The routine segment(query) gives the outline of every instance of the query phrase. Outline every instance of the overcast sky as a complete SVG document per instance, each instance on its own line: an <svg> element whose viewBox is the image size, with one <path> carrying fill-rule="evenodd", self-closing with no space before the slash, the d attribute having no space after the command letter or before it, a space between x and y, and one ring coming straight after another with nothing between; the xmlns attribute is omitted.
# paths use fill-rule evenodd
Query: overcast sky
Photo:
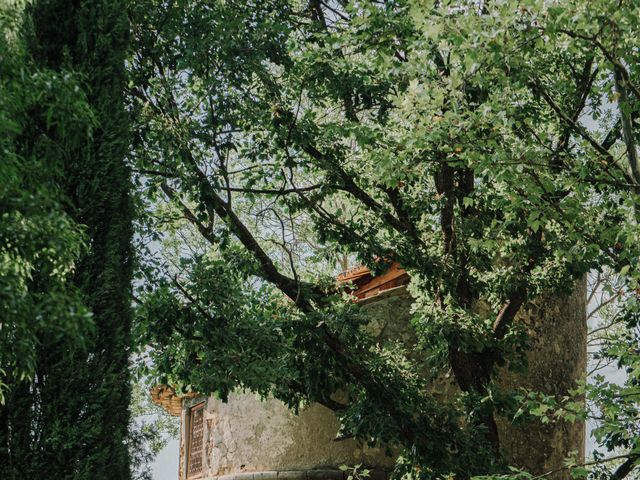
<svg viewBox="0 0 640 480"><path fill-rule="evenodd" d="M170 441L166 447L159 453L153 465L153 476L154 480L177 480L178 476L179 444L179 440L175 439Z"/></svg>

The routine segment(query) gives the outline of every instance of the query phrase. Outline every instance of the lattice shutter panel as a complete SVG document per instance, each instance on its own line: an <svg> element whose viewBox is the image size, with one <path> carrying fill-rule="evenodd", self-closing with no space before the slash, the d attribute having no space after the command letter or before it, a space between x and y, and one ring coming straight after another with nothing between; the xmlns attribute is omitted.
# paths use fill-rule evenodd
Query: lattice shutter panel
<svg viewBox="0 0 640 480"><path fill-rule="evenodd" d="M188 455L188 465L187 463L188 472L187 476L190 478L202 474L203 467L202 462L203 457L204 411L204 403L195 407L190 410L190 428Z"/></svg>

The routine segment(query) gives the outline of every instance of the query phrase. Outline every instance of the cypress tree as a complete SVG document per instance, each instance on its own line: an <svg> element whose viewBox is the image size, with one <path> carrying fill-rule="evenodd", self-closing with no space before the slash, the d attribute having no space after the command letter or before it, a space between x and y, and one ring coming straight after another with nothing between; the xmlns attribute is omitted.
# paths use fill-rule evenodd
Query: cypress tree
<svg viewBox="0 0 640 480"><path fill-rule="evenodd" d="M82 478L127 478L129 474L129 460L126 442L129 420L130 388L129 384L130 314L132 263L131 259L132 211L129 194L130 176L125 160L128 143L128 119L124 104L125 64L128 37L127 4L120 0L87 1L59 0L41 0L35 5L34 14L35 57L50 68L58 68L68 62L85 76L90 101L98 125L86 150L67 163L67 193L71 199L77 221L86 226L90 242L90 252L80 262L76 280L94 317L95 329L88 355L67 364L69 373L64 368L50 373L61 385L65 383L65 374L73 375L77 390L44 405L64 404L68 401L76 405L66 411L71 432L74 424L80 423L82 431L70 452ZM54 387L54 397L60 392Z"/></svg>
<svg viewBox="0 0 640 480"><path fill-rule="evenodd" d="M13 389L0 415L2 435L7 442L11 466L5 466L5 478L108 479L125 479L130 477L128 440L130 389L129 358L131 348L130 315L132 267L132 207L130 197L130 173L125 161L128 144L128 115L124 104L125 68L129 30L126 13L126 2L118 0L87 1L69 0L39 0L30 9L31 32L29 49L37 66L62 73L72 71L80 75L96 123L90 132L68 132L69 135L86 135L82 145L64 152L62 189L68 199L68 213L78 223L85 226L89 249L77 264L74 282L85 304L92 313L93 328L84 333L82 342L63 337L43 337L39 339L34 379Z"/></svg>

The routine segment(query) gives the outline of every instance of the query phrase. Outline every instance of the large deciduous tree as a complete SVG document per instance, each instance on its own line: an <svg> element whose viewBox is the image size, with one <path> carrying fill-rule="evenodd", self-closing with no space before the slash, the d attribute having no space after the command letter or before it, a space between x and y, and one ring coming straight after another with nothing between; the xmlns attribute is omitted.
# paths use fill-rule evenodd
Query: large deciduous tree
<svg viewBox="0 0 640 480"><path fill-rule="evenodd" d="M639 99L637 2L535 1L261 1L168 2L138 1L133 10L136 51L132 63L132 94L138 113L135 143L139 180L149 197L151 234L162 237L172 252L148 271L156 285L141 298L139 334L150 346L157 377L184 388L226 396L235 387L277 397L295 409L301 401L317 401L336 411L346 435L405 447L398 471L425 477L487 475L504 470L494 418L511 415L494 382L498 367L512 360L527 340L513 320L527 303L548 294L563 295L592 269L622 271L628 293L637 288L638 216L637 116ZM392 259L411 272L416 335L431 353L418 362L399 348L379 348L361 327L365 321L326 276L332 261L345 254L379 272ZM628 369L628 383L614 394L620 422L603 423L602 436L611 450L622 449L623 464L609 475L622 479L638 461L638 361L635 296L630 294L620 311L627 321L624 340L608 352ZM462 393L455 401L442 401L429 394L423 372L451 368ZM534 391L522 404L534 414L554 409L565 420L583 416L579 402L537 397ZM331 396L338 388L348 392L349 403L336 403ZM607 386L600 383L589 392L603 396Z"/></svg>

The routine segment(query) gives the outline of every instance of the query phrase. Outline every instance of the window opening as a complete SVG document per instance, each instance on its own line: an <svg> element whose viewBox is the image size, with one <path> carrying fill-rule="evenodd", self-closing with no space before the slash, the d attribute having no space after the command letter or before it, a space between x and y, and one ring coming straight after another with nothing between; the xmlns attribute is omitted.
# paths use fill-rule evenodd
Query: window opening
<svg viewBox="0 0 640 480"><path fill-rule="evenodd" d="M189 429L187 455L187 478L193 478L202 474L203 468L203 447L204 425L204 403L202 403L189 409Z"/></svg>

